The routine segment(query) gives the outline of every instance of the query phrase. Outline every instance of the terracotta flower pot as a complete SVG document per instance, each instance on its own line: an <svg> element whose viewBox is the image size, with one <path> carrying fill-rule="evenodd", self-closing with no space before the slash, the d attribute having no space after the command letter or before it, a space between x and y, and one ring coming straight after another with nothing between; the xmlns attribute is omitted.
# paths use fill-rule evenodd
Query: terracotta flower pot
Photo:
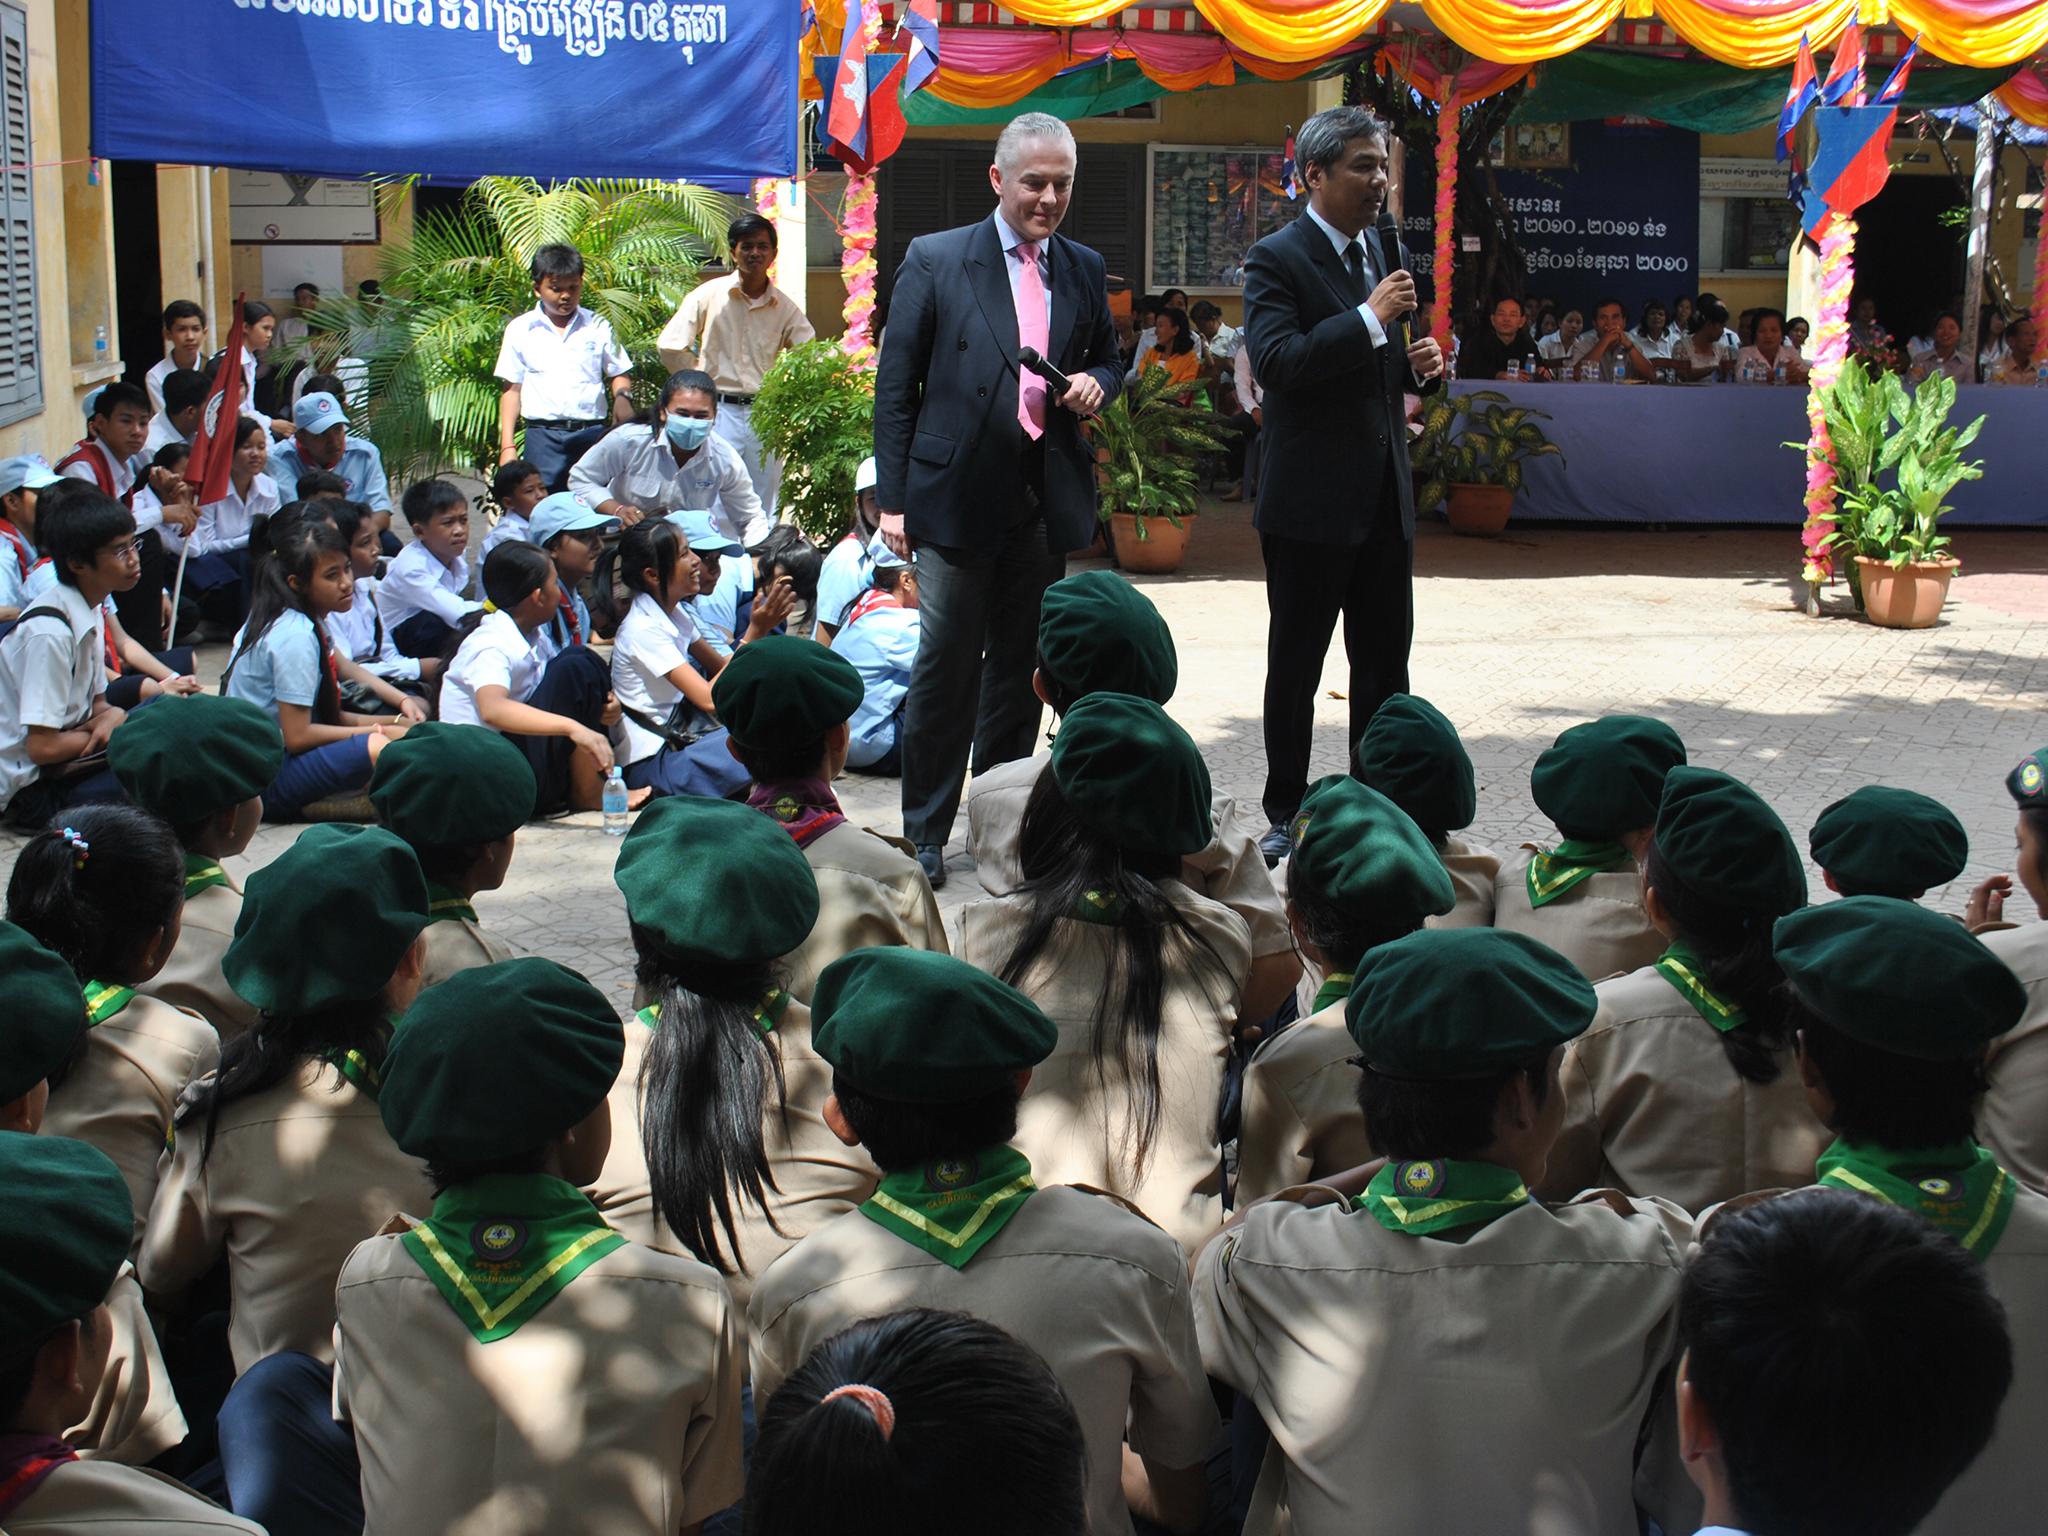
<svg viewBox="0 0 2048 1536"><path fill-rule="evenodd" d="M1884 562L1857 555L1854 560L1859 572L1865 612L1871 623L1884 627L1911 628L1934 627L1942 610L1953 575L1960 565L1956 558L1944 556L1925 562L1911 562L1896 568Z"/></svg>
<svg viewBox="0 0 2048 1536"><path fill-rule="evenodd" d="M1163 515L1148 515L1145 519L1145 538L1140 538L1135 515L1118 513L1109 518L1111 539L1118 563L1122 569L1135 574L1162 574L1177 571L1183 561L1191 530L1191 518L1184 516L1179 527Z"/></svg>
<svg viewBox="0 0 2048 1536"><path fill-rule="evenodd" d="M1508 523L1514 492L1505 486L1452 483L1448 486L1446 504L1447 521L1454 532L1462 535L1487 537L1500 535Z"/></svg>

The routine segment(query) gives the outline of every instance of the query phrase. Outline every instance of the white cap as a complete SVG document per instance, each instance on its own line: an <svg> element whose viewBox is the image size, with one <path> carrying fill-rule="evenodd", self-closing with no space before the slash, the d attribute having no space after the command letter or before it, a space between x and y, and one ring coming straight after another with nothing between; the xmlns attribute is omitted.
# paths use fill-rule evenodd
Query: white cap
<svg viewBox="0 0 2048 1536"><path fill-rule="evenodd" d="M856 496L863 491L876 488L878 481L878 472L875 458L871 456L862 461L856 472L855 487Z"/></svg>

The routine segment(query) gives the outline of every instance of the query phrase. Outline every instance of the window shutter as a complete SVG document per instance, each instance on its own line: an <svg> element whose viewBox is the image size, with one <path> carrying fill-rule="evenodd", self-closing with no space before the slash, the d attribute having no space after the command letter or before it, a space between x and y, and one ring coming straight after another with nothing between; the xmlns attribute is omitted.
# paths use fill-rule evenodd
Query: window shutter
<svg viewBox="0 0 2048 1536"><path fill-rule="evenodd" d="M13 4L0 4L0 85L4 85L4 97L0 97L0 425L38 414L43 408L32 175L28 169L33 160L27 69L28 54L26 14Z"/></svg>
<svg viewBox="0 0 2048 1536"><path fill-rule="evenodd" d="M1106 273L1122 277L1132 287L1142 289L1142 228L1144 147L1127 145L1085 144L1079 146L1074 195L1059 233L1097 251L1104 260Z"/></svg>
<svg viewBox="0 0 2048 1536"><path fill-rule="evenodd" d="M882 166L877 179L878 207L877 251L879 292L888 292L909 244L916 236L951 227L947 215L947 148L943 145L906 143Z"/></svg>

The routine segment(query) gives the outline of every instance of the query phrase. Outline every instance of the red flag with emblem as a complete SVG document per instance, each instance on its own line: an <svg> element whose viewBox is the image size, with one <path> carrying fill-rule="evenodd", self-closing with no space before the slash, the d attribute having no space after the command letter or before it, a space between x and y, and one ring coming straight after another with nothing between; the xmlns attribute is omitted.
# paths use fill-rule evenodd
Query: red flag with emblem
<svg viewBox="0 0 2048 1536"><path fill-rule="evenodd" d="M197 504L204 507L224 498L228 489L243 398L244 371L242 364L244 345L243 294L237 294L233 321L193 439L192 449L183 477L195 488Z"/></svg>

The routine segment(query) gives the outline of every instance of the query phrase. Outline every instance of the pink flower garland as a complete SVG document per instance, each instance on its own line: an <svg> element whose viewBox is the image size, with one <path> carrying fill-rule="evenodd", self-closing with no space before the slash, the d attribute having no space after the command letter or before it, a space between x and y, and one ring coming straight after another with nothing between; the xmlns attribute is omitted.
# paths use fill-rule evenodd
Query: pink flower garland
<svg viewBox="0 0 2048 1536"><path fill-rule="evenodd" d="M2033 291L2033 315L2038 333L2048 326L2048 231L2037 234Z"/></svg>
<svg viewBox="0 0 2048 1536"><path fill-rule="evenodd" d="M1448 99L1439 104L1437 131L1434 223L1435 244L1433 273L1434 301L1431 333L1448 354L1451 343L1453 262L1457 244L1454 222L1462 94L1453 89Z"/></svg>
<svg viewBox="0 0 2048 1536"><path fill-rule="evenodd" d="M1801 536L1805 553L1803 576L1817 594L1817 588L1834 574L1832 551L1819 546L1833 528L1823 517L1833 509L1837 492L1837 476L1822 403L1822 392L1836 380L1850 351L1849 316L1856 228L1854 219L1834 213L1823 226L1820 238L1819 304L1813 326L1807 408L1810 430L1807 457L1806 519Z"/></svg>
<svg viewBox="0 0 2048 1536"><path fill-rule="evenodd" d="M846 289L843 313L845 327L839 345L858 368L873 369L877 353L870 334L876 296L877 264L873 253L876 240L878 198L873 174L848 177L842 219L843 245L841 269Z"/></svg>
<svg viewBox="0 0 2048 1536"><path fill-rule="evenodd" d="M754 181L753 190L756 210L773 224L777 222L783 193L788 184L785 180L776 178L761 178ZM772 258L768 268L768 276L771 283L775 281L777 270L777 261Z"/></svg>

